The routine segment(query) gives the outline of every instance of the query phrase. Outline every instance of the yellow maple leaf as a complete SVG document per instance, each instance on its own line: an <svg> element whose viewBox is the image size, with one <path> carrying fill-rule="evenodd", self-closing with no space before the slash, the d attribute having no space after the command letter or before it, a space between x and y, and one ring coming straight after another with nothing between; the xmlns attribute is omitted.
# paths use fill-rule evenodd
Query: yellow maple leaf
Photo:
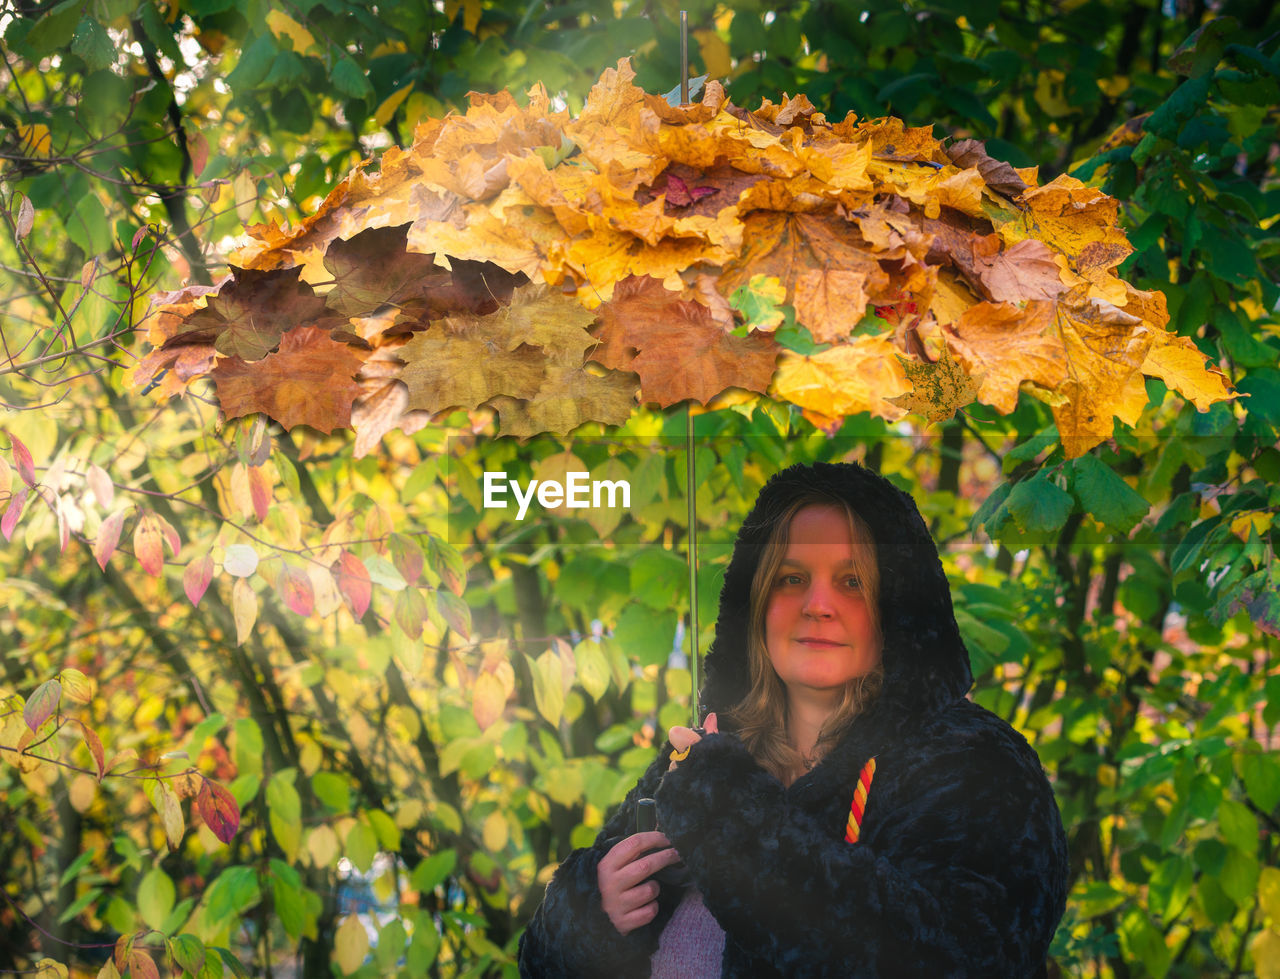
<svg viewBox="0 0 1280 979"><path fill-rule="evenodd" d="M828 418L837 419L864 411L889 420L901 418L906 411L889 400L909 392L910 386L892 343L880 336L859 338L812 355L802 355L787 351L781 356L769 394Z"/></svg>
<svg viewBox="0 0 1280 979"><path fill-rule="evenodd" d="M1166 385L1193 403L1199 411L1206 411L1212 404L1237 397L1229 379L1218 369L1207 366L1207 358L1190 338L1158 330L1150 332L1152 343L1140 368L1144 374L1160 378Z"/></svg>

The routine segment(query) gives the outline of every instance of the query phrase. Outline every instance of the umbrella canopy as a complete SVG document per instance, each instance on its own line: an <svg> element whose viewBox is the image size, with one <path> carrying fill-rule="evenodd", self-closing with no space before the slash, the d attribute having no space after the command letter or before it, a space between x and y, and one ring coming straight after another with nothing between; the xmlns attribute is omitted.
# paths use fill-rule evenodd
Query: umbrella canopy
<svg viewBox="0 0 1280 979"><path fill-rule="evenodd" d="M1011 413L1024 390L1050 404L1068 458L1111 436L1115 418L1132 425L1148 401L1143 378L1154 375L1203 408L1234 393L1189 340L1168 332L1164 296L1135 288L1115 271L1132 249L1117 222L1118 202L1066 175L1040 185L1035 168L1018 169L991 158L975 140L945 143L894 118L830 122L802 95L747 112L712 81L697 104L677 105L639 89L626 59L602 75L577 117L556 108L539 86L522 106L511 94L471 95L470 109L418 125L413 144L355 169L311 216L296 226L256 225L222 283L162 295L134 381L171 395L208 376L228 417L263 412L288 428L355 429L357 456L369 452L393 427L411 431L446 409L493 409L503 434L566 433L587 422L622 424L638 404L706 403L735 389L790 402L823 427L859 411L894 420L913 410L935 421L974 401Z"/></svg>

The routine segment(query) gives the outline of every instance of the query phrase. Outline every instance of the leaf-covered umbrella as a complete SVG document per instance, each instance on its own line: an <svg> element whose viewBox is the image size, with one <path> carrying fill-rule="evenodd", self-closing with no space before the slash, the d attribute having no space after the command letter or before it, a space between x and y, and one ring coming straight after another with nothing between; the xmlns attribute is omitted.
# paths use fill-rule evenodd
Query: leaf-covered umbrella
<svg viewBox="0 0 1280 979"><path fill-rule="evenodd" d="M714 81L697 104L677 106L639 89L626 59L601 77L577 117L556 109L539 86L522 106L511 94L471 95L470 109L419 124L412 144L355 169L308 219L295 226L256 225L219 286L187 288L163 297L134 381L150 385L165 367L161 393L177 393L198 377L211 377L227 416L264 412L284 425L355 429L358 454L367 453L392 427L413 428L443 409L492 407L503 433L567 432L588 421L620 424L637 404L705 403L735 387L793 403L822 426L862 411L893 420L913 410L937 419L974 400L1008 414L1024 390L1050 404L1069 458L1111 436L1115 418L1132 425L1147 402L1143 378L1156 376L1201 407L1232 396L1229 383L1188 340L1169 332L1163 295L1136 289L1115 271L1132 249L1117 223L1118 202L1065 174L1041 186L1036 172L995 161L972 139L948 145L895 119L828 121L802 94L750 111L732 104Z"/></svg>

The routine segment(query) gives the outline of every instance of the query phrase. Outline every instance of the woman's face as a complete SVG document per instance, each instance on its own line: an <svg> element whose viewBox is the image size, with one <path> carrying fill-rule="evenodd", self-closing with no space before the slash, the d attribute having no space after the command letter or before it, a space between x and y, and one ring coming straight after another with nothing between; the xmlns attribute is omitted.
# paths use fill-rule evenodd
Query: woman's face
<svg viewBox="0 0 1280 979"><path fill-rule="evenodd" d="M770 587L765 619L765 643L771 663L791 695L822 692L839 694L848 682L871 671L880 661L880 646L870 608L854 570L851 532L847 515L833 506L811 505L799 510L790 523L788 549Z"/></svg>

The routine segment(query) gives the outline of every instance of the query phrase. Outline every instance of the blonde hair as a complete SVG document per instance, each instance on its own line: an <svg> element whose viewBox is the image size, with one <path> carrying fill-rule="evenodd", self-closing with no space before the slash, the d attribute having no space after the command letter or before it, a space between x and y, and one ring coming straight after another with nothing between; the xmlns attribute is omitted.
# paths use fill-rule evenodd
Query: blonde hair
<svg viewBox="0 0 1280 979"><path fill-rule="evenodd" d="M858 576L869 609L877 643L881 640L879 608L879 571L873 536L865 522L844 500L817 492L803 495L792 502L777 520L763 549L751 584L748 632L748 658L751 685L746 695L726 715L757 762L786 784L811 767L840 739L857 714L873 701L882 684L884 672L880 661L871 671L848 682L840 702L821 729L812 758L806 759L788 739L787 720L788 702L785 686L772 666L765 639L765 621L772 587L789 547L789 532L793 518L804 508L812 506L830 507L843 513L849 522L853 569Z"/></svg>

